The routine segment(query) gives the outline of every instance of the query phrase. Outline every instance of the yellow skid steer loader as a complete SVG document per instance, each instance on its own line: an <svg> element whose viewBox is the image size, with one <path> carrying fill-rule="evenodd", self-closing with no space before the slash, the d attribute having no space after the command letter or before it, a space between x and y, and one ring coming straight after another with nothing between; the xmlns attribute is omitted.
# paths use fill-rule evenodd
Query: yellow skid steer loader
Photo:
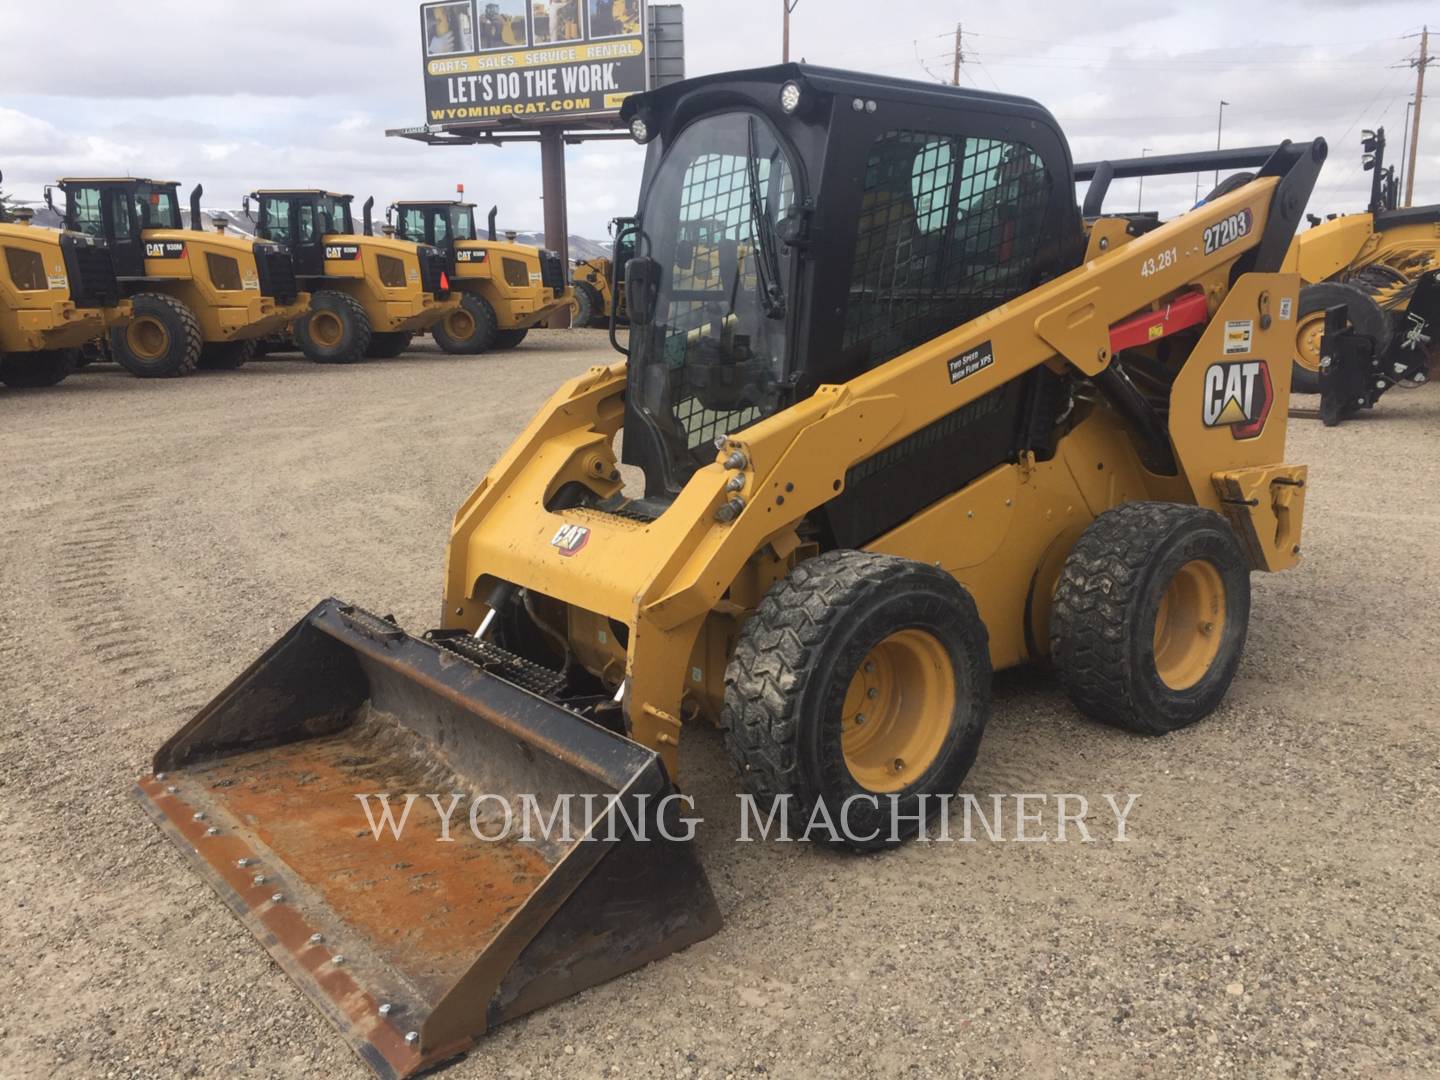
<svg viewBox="0 0 1440 1080"><path fill-rule="evenodd" d="M1139 733L1165 734L1206 717L1227 693L1247 636L1251 571L1281 571L1298 561L1307 470L1284 459L1297 276L1277 272L1324 159L1324 142L1279 145L1250 184L1168 224L1122 214L1085 222L1075 206L1070 150L1053 116L1027 99L797 65L697 78L627 100L621 116L648 152L626 289L632 327L627 358L562 385L456 514L447 557L440 627L420 636L338 599L324 600L161 749L137 793L148 811L379 1075L412 1076L461 1053L493 1026L713 934L720 918L674 799L680 737L689 724L719 724L746 793L810 820L823 809L841 846L867 851L912 837L963 784L989 718L991 671L1048 658L1083 713ZM597 806L568 837L505 828L518 808L563 806L568 796ZM425 827L373 820L378 795L403 796ZM616 445L623 431L623 462L644 473L644 492L627 490Z"/></svg>

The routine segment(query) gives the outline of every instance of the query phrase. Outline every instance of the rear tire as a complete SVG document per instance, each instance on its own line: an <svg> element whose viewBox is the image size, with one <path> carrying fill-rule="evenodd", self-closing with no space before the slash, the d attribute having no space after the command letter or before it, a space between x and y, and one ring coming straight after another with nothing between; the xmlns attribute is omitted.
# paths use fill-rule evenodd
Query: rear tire
<svg viewBox="0 0 1440 1080"><path fill-rule="evenodd" d="M205 370L237 370L255 356L257 342L253 340L218 343L208 343L202 347L198 367Z"/></svg>
<svg viewBox="0 0 1440 1080"><path fill-rule="evenodd" d="M445 316L432 330L435 341L447 353L459 355L472 355L482 353L494 347L499 333L498 320L494 309L484 298L471 293L464 293L461 298L459 307Z"/></svg>
<svg viewBox="0 0 1440 1080"><path fill-rule="evenodd" d="M528 329L500 330L496 336L494 348L500 350L510 349L514 348L524 341L528 334Z"/></svg>
<svg viewBox="0 0 1440 1080"><path fill-rule="evenodd" d="M1231 527L1219 514L1196 506L1136 501L1104 512L1087 528L1066 561L1056 588L1051 619L1051 656L1062 684L1079 710L1096 720L1142 734L1164 735L1194 723L1215 711L1233 680L1246 640L1250 602L1249 564Z"/></svg>
<svg viewBox="0 0 1440 1080"><path fill-rule="evenodd" d="M845 549L804 561L768 591L756 613L744 626L726 672L722 721L727 748L745 786L767 814L774 799L789 795L790 821L805 826L821 803L844 837L839 846L868 851L891 845L919 832L922 807L927 818L942 806L924 796L955 793L974 761L990 711L991 672L986 629L968 592L944 571L921 562Z"/></svg>
<svg viewBox="0 0 1440 1080"><path fill-rule="evenodd" d="M13 389L29 389L50 387L60 383L77 369L79 349L58 349L22 353L0 354L0 383Z"/></svg>
<svg viewBox="0 0 1440 1080"><path fill-rule="evenodd" d="M577 312L573 322L574 327L592 327L605 317L603 299L599 291L590 283L581 281L573 283L573 289L577 302Z"/></svg>
<svg viewBox="0 0 1440 1080"><path fill-rule="evenodd" d="M1377 356L1389 348L1392 332L1390 316L1381 308L1372 295L1353 285L1337 282L1322 282L1301 288L1296 324L1296 357L1292 364L1292 393L1320 394L1319 360L1325 310L1343 304L1347 306L1350 325L1358 332L1370 338Z"/></svg>
<svg viewBox="0 0 1440 1080"><path fill-rule="evenodd" d="M363 306L348 294L326 289L312 295L310 311L296 322L294 332L296 343L307 358L320 363L355 363L364 359L370 347L373 334L370 322Z"/></svg>
<svg viewBox="0 0 1440 1080"><path fill-rule="evenodd" d="M110 336L111 352L115 360L130 373L140 378L167 378L187 375L197 367L204 342L199 322L193 312L182 302L165 294L142 293L133 298L133 317L126 326L113 329Z"/></svg>
<svg viewBox="0 0 1440 1080"><path fill-rule="evenodd" d="M367 353L367 357L382 359L392 359L400 356L410 347L414 334L407 332L377 332L372 335L370 347Z"/></svg>

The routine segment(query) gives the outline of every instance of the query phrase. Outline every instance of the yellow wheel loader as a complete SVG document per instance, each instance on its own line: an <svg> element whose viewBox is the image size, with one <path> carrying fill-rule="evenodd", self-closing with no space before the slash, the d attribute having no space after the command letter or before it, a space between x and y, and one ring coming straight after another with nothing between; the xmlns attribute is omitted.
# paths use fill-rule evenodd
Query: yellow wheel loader
<svg viewBox="0 0 1440 1080"><path fill-rule="evenodd" d="M611 256L576 261L571 275L575 306L573 324L578 327L607 327L612 324L623 325L627 318L623 283L626 263L634 251L633 221L621 217L611 222L613 249Z"/></svg>
<svg viewBox="0 0 1440 1080"><path fill-rule="evenodd" d="M490 213L486 239L477 232L473 205L456 201L399 201L387 209L387 220L394 223L396 238L433 246L444 258L451 289L459 304L431 328L437 344L449 354L473 354L519 346L530 329L544 324L552 315L573 303L565 282L563 264L558 254L529 245L497 240L495 208Z"/></svg>
<svg viewBox="0 0 1440 1080"><path fill-rule="evenodd" d="M845 849L887 847L934 825L975 759L990 711L992 671L1048 661L1081 712L1131 731L1159 735L1201 720L1220 704L1240 662L1250 611L1250 573L1288 569L1298 560L1307 471L1284 457L1297 275L1277 272L1325 156L1324 143L1280 145L1250 184L1168 224L1121 215L1084 222L1074 202L1069 146L1052 115L1027 99L796 65L697 78L626 100L621 116L648 151L628 276L629 356L562 385L456 513L447 553L440 627L420 636L338 599L321 603L161 748L137 790L141 803L379 1075L413 1076L465 1051L489 1028L713 934L720 918L675 798L681 736L689 725L717 724L758 815L784 814ZM708 220L716 272L700 274L689 232ZM519 828L539 805L551 826L568 806L573 832ZM408 825L376 819L382 793L413 811ZM643 491L627 489L622 462L643 474Z"/></svg>
<svg viewBox="0 0 1440 1080"><path fill-rule="evenodd" d="M80 348L110 330L123 328L131 314L130 302L122 300L112 258L104 243L84 234L31 226L29 209L10 213L0 204L0 336L0 383L15 389L55 386L76 369Z"/></svg>
<svg viewBox="0 0 1440 1080"><path fill-rule="evenodd" d="M201 185L190 196L191 229L183 229L176 182L129 178L65 178L57 184L65 196L64 227L103 240L111 251L123 294L131 300L135 314L126 327L112 329L107 344L114 359L134 375L145 378L182 376L197 368L236 369L252 356L257 341L279 330L305 310L308 298L298 290L290 254L276 244L205 230L200 209ZM53 192L47 188L46 201L54 208Z"/></svg>
<svg viewBox="0 0 1440 1080"><path fill-rule="evenodd" d="M1296 327L1294 390L1299 393L1320 393L1326 311L1344 305L1350 327L1363 340L1375 362L1374 379L1360 387L1368 407L1390 386L1413 386L1427 383L1436 349L1435 329L1440 323L1440 288L1423 283L1440 273L1440 204L1397 209L1394 169L1384 167L1385 134L1383 128L1364 132L1364 167L1372 173L1372 199L1365 213L1309 217L1313 227L1299 234L1292 243L1283 269L1300 273L1303 283Z"/></svg>
<svg viewBox="0 0 1440 1080"><path fill-rule="evenodd" d="M309 310L291 326L295 344L312 361L324 363L355 363L368 357L393 358L405 352L415 335L429 330L458 306L458 298L451 294L442 254L431 246L374 235L371 214L374 198L365 202L363 232L355 233L351 209L352 196L315 189L260 190L245 197L244 212L256 222L257 235L286 246L293 254L298 279L311 294Z"/></svg>

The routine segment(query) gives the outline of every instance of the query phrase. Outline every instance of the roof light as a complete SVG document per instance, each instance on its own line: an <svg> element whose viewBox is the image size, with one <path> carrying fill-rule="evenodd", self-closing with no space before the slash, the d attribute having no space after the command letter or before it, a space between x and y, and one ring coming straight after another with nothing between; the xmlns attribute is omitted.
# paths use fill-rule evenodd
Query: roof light
<svg viewBox="0 0 1440 1080"><path fill-rule="evenodd" d="M636 116L631 122L630 127L630 131L636 142L642 144L648 142L650 138L650 132L644 118L640 116Z"/></svg>
<svg viewBox="0 0 1440 1080"><path fill-rule="evenodd" d="M799 109L802 98L801 86L793 80L784 84L780 94L780 102L782 110L787 114L793 114Z"/></svg>

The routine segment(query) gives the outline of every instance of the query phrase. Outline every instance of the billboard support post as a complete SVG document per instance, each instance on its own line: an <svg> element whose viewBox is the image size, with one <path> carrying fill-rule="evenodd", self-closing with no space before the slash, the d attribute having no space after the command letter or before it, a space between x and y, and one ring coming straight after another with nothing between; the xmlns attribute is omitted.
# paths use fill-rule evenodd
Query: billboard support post
<svg viewBox="0 0 1440 1080"><path fill-rule="evenodd" d="M565 143L562 129L558 126L544 126L540 131L542 194L544 205L544 221L547 247L559 253L564 266L570 266L565 159ZM564 308L552 317L549 325L553 328L564 328L570 326L570 308Z"/></svg>

